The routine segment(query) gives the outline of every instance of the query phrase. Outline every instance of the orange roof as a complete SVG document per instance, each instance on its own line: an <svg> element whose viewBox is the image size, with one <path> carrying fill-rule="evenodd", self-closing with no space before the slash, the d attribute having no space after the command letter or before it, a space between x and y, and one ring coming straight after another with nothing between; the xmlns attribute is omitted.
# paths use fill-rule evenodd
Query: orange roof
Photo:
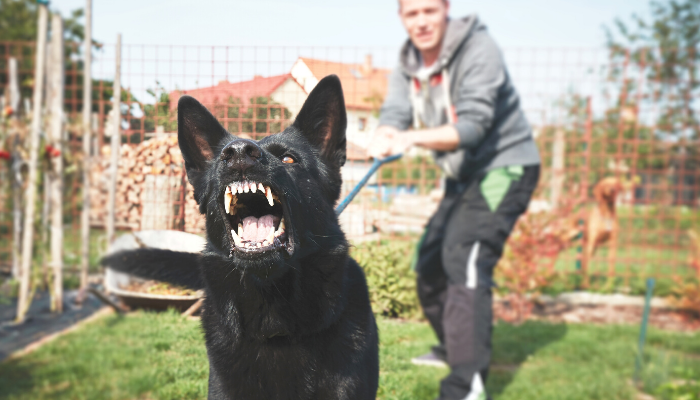
<svg viewBox="0 0 700 400"><path fill-rule="evenodd" d="M372 110L381 106L386 95L388 83L388 78L391 70L375 68L371 66L371 59L369 55L365 64L350 64L326 61L307 58L300 58L306 65L314 76L319 80L328 75L335 74L340 78L344 93L345 98L346 108L351 109L355 109Z"/></svg>
<svg viewBox="0 0 700 400"><path fill-rule="evenodd" d="M173 109L177 107L177 102L180 96L184 94L190 95L206 106L217 104L223 104L227 103L229 98L237 98L241 100L242 104L242 112L246 111L250 103L250 99L256 97L270 97L274 91L288 79L293 79L289 73L283 75L268 77L256 76L251 80L233 83L226 81L220 81L216 86L186 90L181 90L170 92L170 107Z"/></svg>

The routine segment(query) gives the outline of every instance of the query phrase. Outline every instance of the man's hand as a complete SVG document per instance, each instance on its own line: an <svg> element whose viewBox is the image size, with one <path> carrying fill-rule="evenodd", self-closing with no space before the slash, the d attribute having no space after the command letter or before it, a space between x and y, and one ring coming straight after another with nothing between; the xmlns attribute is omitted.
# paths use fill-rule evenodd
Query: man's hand
<svg viewBox="0 0 700 400"><path fill-rule="evenodd" d="M400 131L393 127L387 126L380 126L376 131L373 139L368 149L368 155L374 158L383 158L392 155L406 152L411 146L419 146L430 150L447 151L453 151L459 146L459 136L455 128L451 125L444 125L439 127L413 131Z"/></svg>
<svg viewBox="0 0 700 400"><path fill-rule="evenodd" d="M374 159L384 158L390 155L397 154L397 142L401 140L401 136L404 136L404 133L393 127L389 126L380 126L375 132L374 136L368 148L368 155ZM398 151L402 153L405 149Z"/></svg>

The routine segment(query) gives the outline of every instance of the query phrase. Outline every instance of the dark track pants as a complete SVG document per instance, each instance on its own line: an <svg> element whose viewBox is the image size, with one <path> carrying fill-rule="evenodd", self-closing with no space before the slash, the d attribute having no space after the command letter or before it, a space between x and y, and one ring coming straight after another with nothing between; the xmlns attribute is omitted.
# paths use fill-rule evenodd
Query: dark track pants
<svg viewBox="0 0 700 400"><path fill-rule="evenodd" d="M481 381L485 383L488 373L491 353L493 270L502 254L504 245L518 217L525 212L539 177L539 166L526 166L506 184L505 193L495 205L492 196L487 195L483 177L467 184L459 184L453 181L447 181L446 193L437 211L430 221L420 246L416 265L418 294L425 315L438 337L440 344L434 348L434 352L445 359L451 368L451 372L441 383L439 400L463 400L469 395L475 374L479 373Z"/></svg>

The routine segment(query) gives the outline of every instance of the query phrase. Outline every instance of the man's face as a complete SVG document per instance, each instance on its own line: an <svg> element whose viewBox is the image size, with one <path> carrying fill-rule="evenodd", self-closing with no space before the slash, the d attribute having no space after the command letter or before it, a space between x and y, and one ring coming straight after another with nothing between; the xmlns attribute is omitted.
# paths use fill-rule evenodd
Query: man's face
<svg viewBox="0 0 700 400"><path fill-rule="evenodd" d="M440 46L447 24L447 17L449 9L449 2L441 0L400 0L400 5L399 14L413 44L420 51L426 51L435 50Z"/></svg>

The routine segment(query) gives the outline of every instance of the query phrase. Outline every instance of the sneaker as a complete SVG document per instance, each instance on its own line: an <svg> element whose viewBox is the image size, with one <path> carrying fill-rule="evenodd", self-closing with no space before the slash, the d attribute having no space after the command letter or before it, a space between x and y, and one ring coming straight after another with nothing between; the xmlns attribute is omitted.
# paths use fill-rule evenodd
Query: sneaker
<svg viewBox="0 0 700 400"><path fill-rule="evenodd" d="M441 358L431 351L430 353L425 354L411 359L411 362L415 365L419 365L436 367L441 368L448 368L448 364Z"/></svg>

